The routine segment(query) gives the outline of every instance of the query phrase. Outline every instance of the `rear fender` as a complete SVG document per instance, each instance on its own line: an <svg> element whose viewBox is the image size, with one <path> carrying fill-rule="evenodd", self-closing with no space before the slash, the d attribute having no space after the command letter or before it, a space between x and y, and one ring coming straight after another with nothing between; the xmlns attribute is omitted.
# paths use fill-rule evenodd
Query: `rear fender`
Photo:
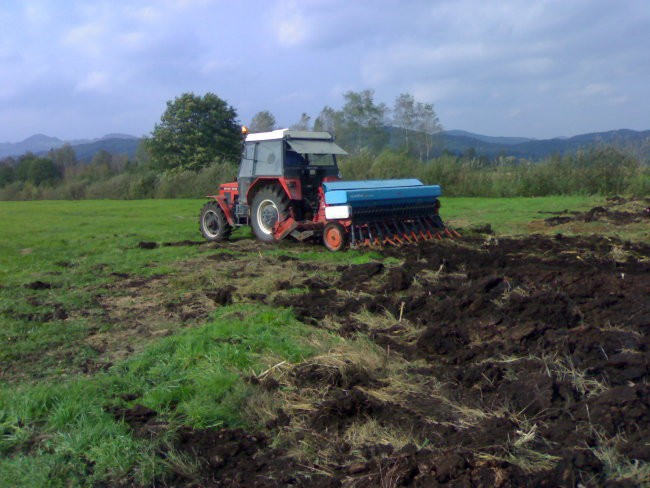
<svg viewBox="0 0 650 488"><path fill-rule="evenodd" d="M234 218L233 220L232 210L229 206L225 196L221 195L213 195L206 197L215 201L223 211L229 225L235 225Z"/></svg>
<svg viewBox="0 0 650 488"><path fill-rule="evenodd" d="M255 180L249 188L246 197L247 201L251 202L254 195L260 188L269 184L279 184L283 189L290 200L302 200L302 192L300 180L299 178L268 177L263 177Z"/></svg>

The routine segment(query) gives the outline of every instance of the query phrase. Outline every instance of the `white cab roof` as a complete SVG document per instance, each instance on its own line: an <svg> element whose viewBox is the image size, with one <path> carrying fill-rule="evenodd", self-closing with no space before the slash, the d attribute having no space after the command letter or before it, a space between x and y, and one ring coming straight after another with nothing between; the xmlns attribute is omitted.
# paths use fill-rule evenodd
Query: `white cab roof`
<svg viewBox="0 0 650 488"><path fill-rule="evenodd" d="M324 140L332 141L332 136L327 132L300 131L287 129L280 129L269 132L253 133L246 135L246 142L271 140L286 139L301 139Z"/></svg>

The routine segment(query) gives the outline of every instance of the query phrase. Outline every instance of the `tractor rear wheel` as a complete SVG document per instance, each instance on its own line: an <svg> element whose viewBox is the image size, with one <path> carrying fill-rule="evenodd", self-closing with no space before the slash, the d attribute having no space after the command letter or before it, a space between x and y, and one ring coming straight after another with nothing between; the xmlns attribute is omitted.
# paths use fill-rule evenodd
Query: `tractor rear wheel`
<svg viewBox="0 0 650 488"><path fill-rule="evenodd" d="M212 201L205 204L201 210L199 222L200 231L204 238L211 242L217 242L226 240L231 236L232 228L228 223L224 212L217 202Z"/></svg>
<svg viewBox="0 0 650 488"><path fill-rule="evenodd" d="M329 222L325 227L323 231L323 241L328 250L335 252L344 248L347 243L347 233L342 225L336 222Z"/></svg>
<svg viewBox="0 0 650 488"><path fill-rule="evenodd" d="M282 221L288 216L289 204L287 196L281 189L269 187L261 190L253 197L251 209L251 226L256 236L260 241L267 242L271 242L275 240L273 233L275 224Z"/></svg>

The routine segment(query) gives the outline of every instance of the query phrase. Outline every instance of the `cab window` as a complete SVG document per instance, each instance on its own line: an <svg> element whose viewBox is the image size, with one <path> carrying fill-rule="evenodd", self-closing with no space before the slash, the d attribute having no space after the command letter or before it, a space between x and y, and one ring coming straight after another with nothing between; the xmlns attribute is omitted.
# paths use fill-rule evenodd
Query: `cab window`
<svg viewBox="0 0 650 488"><path fill-rule="evenodd" d="M281 169L282 159L281 155L282 141L263 141L257 143L257 147L255 157L255 175L281 175Z"/></svg>

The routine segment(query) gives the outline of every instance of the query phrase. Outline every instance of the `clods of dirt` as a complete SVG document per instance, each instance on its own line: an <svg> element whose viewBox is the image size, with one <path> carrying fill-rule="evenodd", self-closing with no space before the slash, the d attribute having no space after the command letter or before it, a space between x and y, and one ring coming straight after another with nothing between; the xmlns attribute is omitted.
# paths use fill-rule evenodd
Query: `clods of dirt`
<svg viewBox="0 0 650 488"><path fill-rule="evenodd" d="M383 382L371 375L358 384L344 382L336 369L312 365L296 366L298 387L326 392L303 422L333 445L337 466L330 466L350 486L376 486L389 477L395 486L568 486L600 484L607 476L596 447L612 449L630 463L645 462L650 452L643 439L650 438L650 394L647 386L650 370L650 342L647 335L650 324L650 250L648 246L609 239L560 236L551 237L470 239L457 243L428 243L383 252L402 261L403 265L386 270L376 264L341 268L337 287L284 296L281 304L292 307L299 319L318 326L325 318L341 324L340 332L348 338L361 331L390 354L429 365L411 369L411 383L398 387L412 393L386 397L372 394ZM369 418L383 427L424 435L430 447L405 453L377 444L364 446L355 457L340 439ZM626 252L633 260L611 260L615 252ZM379 319L375 325L367 320L372 313Z"/></svg>
<svg viewBox="0 0 650 488"><path fill-rule="evenodd" d="M143 249L150 250L159 247L159 244L155 242L145 241L140 241L137 246L138 248Z"/></svg>
<svg viewBox="0 0 650 488"><path fill-rule="evenodd" d="M127 273L121 272L112 272L111 271L110 276L123 279L129 278L131 276Z"/></svg>
<svg viewBox="0 0 650 488"><path fill-rule="evenodd" d="M585 212L572 212L564 211L555 216L545 219L545 223L550 226L555 226L565 224L573 221L594 222L602 221L614 225L627 225L633 223L646 221L650 216L650 207L646 207L638 200L627 200L621 197L616 196L607 199L608 206L596 206Z"/></svg>
<svg viewBox="0 0 650 488"><path fill-rule="evenodd" d="M364 263L366 264L351 265L345 268L341 274L340 285L345 289L353 289L366 282L383 271L384 267L382 263L377 262Z"/></svg>
<svg viewBox="0 0 650 488"><path fill-rule="evenodd" d="M36 281L25 284L24 287L28 289L35 290L40 290L51 289L52 287L51 283L45 282L38 280L36 280Z"/></svg>
<svg viewBox="0 0 650 488"><path fill-rule="evenodd" d="M125 421L128 424L133 427L146 422L157 415L156 411L140 404L137 404L130 408L111 408L107 410L117 419Z"/></svg>
<svg viewBox="0 0 650 488"><path fill-rule="evenodd" d="M168 426L167 422L158 419L158 412L150 408L140 404L136 404L131 407L123 407L113 406L105 407L105 411L111 414L116 420L125 422L131 429L135 437L146 438L152 438L157 436L167 430Z"/></svg>
<svg viewBox="0 0 650 488"><path fill-rule="evenodd" d="M197 246L205 244L205 241L198 241L184 240L182 241L168 242L164 242L163 241L162 246L167 247L174 247L193 246Z"/></svg>
<svg viewBox="0 0 650 488"><path fill-rule="evenodd" d="M298 261L298 258L286 255L279 255L278 257L277 255L277 260L284 263L294 261Z"/></svg>
<svg viewBox="0 0 650 488"><path fill-rule="evenodd" d="M174 484L179 485L210 487L246 488L251 487L260 488L290 486L319 487L329 487L340 486L339 482L324 473L315 472L305 473L303 468L296 459L287 455L285 451L270 447L268 437L262 433L251 434L239 429L193 429L185 428L180 430L174 448L198 461L201 480L198 484L191 477L178 473L178 478Z"/></svg>
<svg viewBox="0 0 650 488"><path fill-rule="evenodd" d="M219 305L227 305L233 303L233 292L235 288L231 286L228 286L221 288L205 292L206 297L207 297Z"/></svg>
<svg viewBox="0 0 650 488"><path fill-rule="evenodd" d="M332 284L323 279L316 277L310 277L303 281L301 285L311 290L325 290L331 288Z"/></svg>
<svg viewBox="0 0 650 488"><path fill-rule="evenodd" d="M408 289L411 284L413 277L409 272L402 268L396 267L390 269L387 274L386 280L386 284L384 287L384 292L395 292L402 291Z"/></svg>
<svg viewBox="0 0 650 488"><path fill-rule="evenodd" d="M235 260L237 259L237 255L229 253L217 253L219 254L214 254L206 256L206 259L222 262L226 262Z"/></svg>

